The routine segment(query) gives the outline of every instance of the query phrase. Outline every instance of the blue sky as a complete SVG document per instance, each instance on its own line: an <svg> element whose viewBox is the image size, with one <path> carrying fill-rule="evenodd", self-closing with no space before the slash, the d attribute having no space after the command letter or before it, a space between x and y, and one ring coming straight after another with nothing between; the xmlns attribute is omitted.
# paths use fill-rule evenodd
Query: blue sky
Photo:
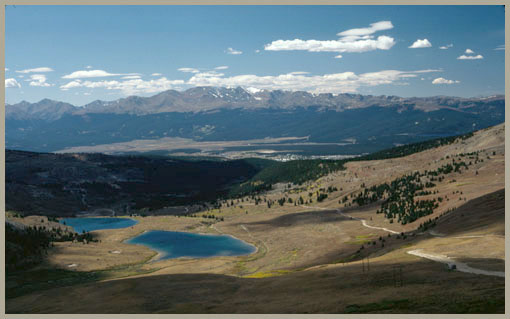
<svg viewBox="0 0 510 319"><path fill-rule="evenodd" d="M469 97L504 93L504 8L500 6L15 6L6 6L6 102L11 104L24 100L34 102L47 98L83 105L95 100L112 100L131 95L149 96L168 89L181 90L201 85L230 86L264 89L303 90L311 92L354 93L378 95L419 96L445 95Z"/></svg>

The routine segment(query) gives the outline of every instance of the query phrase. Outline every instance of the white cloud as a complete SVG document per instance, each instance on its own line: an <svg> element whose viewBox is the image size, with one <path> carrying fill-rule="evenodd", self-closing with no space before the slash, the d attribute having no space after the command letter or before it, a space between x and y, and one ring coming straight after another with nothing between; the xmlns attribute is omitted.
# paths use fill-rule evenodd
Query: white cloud
<svg viewBox="0 0 510 319"><path fill-rule="evenodd" d="M432 82L432 84L451 84L460 83L460 81L454 80L448 80L444 78L440 77L435 79Z"/></svg>
<svg viewBox="0 0 510 319"><path fill-rule="evenodd" d="M214 71L207 71L205 72L201 72L196 74L196 76L203 77L203 78L210 77L221 77L225 74Z"/></svg>
<svg viewBox="0 0 510 319"><path fill-rule="evenodd" d="M179 71L187 73L197 73L201 72L197 69L193 68L183 67L184 68L179 68L178 71Z"/></svg>
<svg viewBox="0 0 510 319"><path fill-rule="evenodd" d="M369 87L388 84L400 84L396 82L406 78L416 77L420 73L439 72L442 70L432 70L427 70L410 71L388 70L359 74L352 72L348 72L319 75L307 75L302 72L295 72L273 76L261 76L249 74L226 77L220 74L216 75L200 73L193 75L186 84L197 86L209 86L232 87L240 86L261 89L276 90L274 89L289 90L302 90L317 93L334 93L355 92L361 87Z"/></svg>
<svg viewBox="0 0 510 319"><path fill-rule="evenodd" d="M457 58L457 59L462 60L470 60L483 59L483 56L479 54L479 55L474 56L470 56L462 55L458 57Z"/></svg>
<svg viewBox="0 0 510 319"><path fill-rule="evenodd" d="M84 92L83 95L88 96L90 96L92 94L88 92Z"/></svg>
<svg viewBox="0 0 510 319"><path fill-rule="evenodd" d="M311 52L365 52L379 49L384 50L390 49L395 43L394 39L387 36L380 36L376 39L367 39L355 41L333 40L322 41L316 40L302 40L298 39L290 40L280 40L274 41L270 44L266 45L264 49L271 51L296 50L305 50Z"/></svg>
<svg viewBox="0 0 510 319"><path fill-rule="evenodd" d="M239 55L243 53L242 51L233 49L234 48L229 47L226 52L228 54L235 55Z"/></svg>
<svg viewBox="0 0 510 319"><path fill-rule="evenodd" d="M163 74L159 73L152 73L151 76L160 76Z"/></svg>
<svg viewBox="0 0 510 319"><path fill-rule="evenodd" d="M38 68L28 69L17 71L15 72L20 73L39 73L50 72L54 71L54 70L48 67L40 67Z"/></svg>
<svg viewBox="0 0 510 319"><path fill-rule="evenodd" d="M500 45L493 50L505 50L505 45L503 44L504 45Z"/></svg>
<svg viewBox="0 0 510 319"><path fill-rule="evenodd" d="M5 68L5 72L8 71L10 70L7 68Z"/></svg>
<svg viewBox="0 0 510 319"><path fill-rule="evenodd" d="M139 75L128 75L130 76L125 76L121 78L123 79L138 79L142 77Z"/></svg>
<svg viewBox="0 0 510 319"><path fill-rule="evenodd" d="M369 28L360 28L347 30L337 34L340 38L337 40L303 40L299 39L289 40L277 40L265 45L263 49L270 51L304 50L310 52L364 52L376 50L389 50L395 43L394 38L383 35L375 38L372 34L378 31L385 30L393 28L391 21L382 21L371 24Z"/></svg>
<svg viewBox="0 0 510 319"><path fill-rule="evenodd" d="M78 71L76 71L69 74L65 75L61 78L68 79L91 78L96 77L107 77L111 76L132 75L137 75L136 73L124 74L115 74L107 72L103 70L82 70Z"/></svg>
<svg viewBox="0 0 510 319"><path fill-rule="evenodd" d="M465 50L465 54L474 54L474 50L473 52L472 50L468 48L468 49Z"/></svg>
<svg viewBox="0 0 510 319"><path fill-rule="evenodd" d="M30 79L29 79L25 81L30 81L29 85L31 86L44 87L48 87L53 85L51 84L46 82L46 76L42 74L35 74L30 76Z"/></svg>
<svg viewBox="0 0 510 319"><path fill-rule="evenodd" d="M294 75L302 75L309 74L309 72L303 71L293 71L295 72L291 72L287 74Z"/></svg>
<svg viewBox="0 0 510 319"><path fill-rule="evenodd" d="M183 80L169 80L164 77L154 80L131 79L123 81L114 80L110 81L105 80L99 81L84 81L78 80L72 81L59 87L63 90L68 90L72 88L82 87L94 89L95 88L103 88L109 90L116 90L120 91L126 95L133 95L143 93L155 93L175 88L175 85L185 84Z"/></svg>
<svg viewBox="0 0 510 319"><path fill-rule="evenodd" d="M339 54L340 55L335 56L336 59L341 59L343 56Z"/></svg>
<svg viewBox="0 0 510 319"><path fill-rule="evenodd" d="M76 81L67 82L69 83L60 86L60 89L65 90L72 89L70 88L80 87L82 86L81 81L82 80L74 80Z"/></svg>
<svg viewBox="0 0 510 319"><path fill-rule="evenodd" d="M453 47L453 44L448 44L444 46L440 46L439 49L445 50L450 48Z"/></svg>
<svg viewBox="0 0 510 319"><path fill-rule="evenodd" d="M89 65L84 68L88 69L92 69L92 66Z"/></svg>
<svg viewBox="0 0 510 319"><path fill-rule="evenodd" d="M16 80L17 79L12 78L8 78L6 79L5 80L5 87L8 88L13 88L18 87L16 88L21 88L20 82L19 84Z"/></svg>
<svg viewBox="0 0 510 319"><path fill-rule="evenodd" d="M260 53L260 50L258 49L254 51L256 52L254 53Z"/></svg>
<svg viewBox="0 0 510 319"><path fill-rule="evenodd" d="M432 46L428 39L418 39L408 48L425 48L430 47Z"/></svg>
<svg viewBox="0 0 510 319"><path fill-rule="evenodd" d="M216 70L222 70L230 68L227 66L219 66L214 68Z"/></svg>
<svg viewBox="0 0 510 319"><path fill-rule="evenodd" d="M392 21L381 21L374 23L370 24L370 27L366 28L357 28L344 31L337 34L337 35L342 37L353 36L365 36L370 35L378 31L386 30L394 28L391 22Z"/></svg>

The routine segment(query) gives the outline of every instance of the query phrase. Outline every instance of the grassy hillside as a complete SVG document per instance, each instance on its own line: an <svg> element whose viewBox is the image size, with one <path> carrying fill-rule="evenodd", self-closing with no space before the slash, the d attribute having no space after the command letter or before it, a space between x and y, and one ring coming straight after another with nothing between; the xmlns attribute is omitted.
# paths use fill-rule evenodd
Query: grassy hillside
<svg viewBox="0 0 510 319"><path fill-rule="evenodd" d="M265 167L248 181L232 189L231 195L236 196L241 196L259 192L265 190L270 189L272 184L279 183L288 183L301 184L307 181L316 179L332 172L344 169L344 164L348 162L357 161L380 160L385 159L402 157L452 143L458 140L464 140L472 136L473 132L465 134L447 137L433 139L421 142L404 145L387 149L363 156L341 160L299 160L284 162L280 162L268 163Z"/></svg>

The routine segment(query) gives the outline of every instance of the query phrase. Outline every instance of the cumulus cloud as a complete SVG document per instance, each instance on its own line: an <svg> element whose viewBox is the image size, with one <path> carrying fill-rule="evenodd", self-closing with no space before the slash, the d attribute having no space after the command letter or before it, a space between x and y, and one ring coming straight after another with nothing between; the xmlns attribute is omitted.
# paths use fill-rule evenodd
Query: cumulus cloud
<svg viewBox="0 0 510 319"><path fill-rule="evenodd" d="M445 50L450 48L453 47L453 44L448 44L444 46L440 46L439 49Z"/></svg>
<svg viewBox="0 0 510 319"><path fill-rule="evenodd" d="M230 68L227 66L219 66L214 68L216 69L214 70L222 70Z"/></svg>
<svg viewBox="0 0 510 319"><path fill-rule="evenodd" d="M179 68L178 71L188 73L197 73L201 72L197 69L193 68L183 67L184 68Z"/></svg>
<svg viewBox="0 0 510 319"><path fill-rule="evenodd" d="M369 25L371 27L346 30L337 34L340 38L337 40L303 40L299 39L289 40L277 40L265 45L263 49L270 51L279 51L302 50L313 52L364 52L376 50L389 50L395 43L394 38L383 35L376 38L371 34L376 32L393 28L391 21L380 21Z"/></svg>
<svg viewBox="0 0 510 319"><path fill-rule="evenodd" d="M335 56L336 59L341 59L343 56L339 54L340 55Z"/></svg>
<svg viewBox="0 0 510 319"><path fill-rule="evenodd" d="M48 87L53 85L51 84L46 82L46 76L42 74L35 74L30 76L30 79L25 80L28 81L30 81L29 85L31 86L42 87Z"/></svg>
<svg viewBox="0 0 510 319"><path fill-rule="evenodd" d="M99 77L121 76L123 75L138 75L134 73L126 74L116 74L107 72L103 70L82 70L78 71L76 71L69 74L65 75L61 78L68 79L90 78Z"/></svg>
<svg viewBox="0 0 510 319"><path fill-rule="evenodd" d="M428 39L418 39L408 48L425 48L430 47L432 46Z"/></svg>
<svg viewBox="0 0 510 319"><path fill-rule="evenodd" d="M40 68L36 68L21 70L15 72L19 73L41 73L50 72L54 71L54 70L48 67L38 67Z"/></svg>
<svg viewBox="0 0 510 319"><path fill-rule="evenodd" d="M72 81L60 86L60 89L64 90L68 90L72 88L81 87L82 85L81 80L74 80L76 81Z"/></svg>
<svg viewBox="0 0 510 319"><path fill-rule="evenodd" d="M465 54L474 54L474 50L473 52L472 50L468 48L468 49L465 50Z"/></svg>
<svg viewBox="0 0 510 319"><path fill-rule="evenodd" d="M448 80L442 77L441 77L434 79L432 82L432 84L451 84L460 83L460 81L454 80Z"/></svg>
<svg viewBox="0 0 510 319"><path fill-rule="evenodd" d="M5 87L8 88L21 88L20 82L19 84L16 80L17 79L12 78L9 78L5 79Z"/></svg>
<svg viewBox="0 0 510 319"><path fill-rule="evenodd" d="M441 72L441 70L428 69L412 71L386 70L359 74L348 72L318 75L311 75L304 71L298 71L272 76L263 76L248 74L227 77L222 73L213 70L204 72L193 73L188 81L178 80L170 80L164 77L154 80L131 79L119 80L86 81L77 79L60 86L60 90L68 90L76 88L86 88L90 89L101 88L109 90L117 90L126 95L131 95L143 93L155 93L184 86L208 86L231 87L241 86L255 90L267 89L272 90L301 90L316 93L353 93L362 87L371 87L381 85L409 85L405 80L418 77L419 74L435 72Z"/></svg>
<svg viewBox="0 0 510 319"><path fill-rule="evenodd" d="M472 60L483 59L483 56L479 54L475 56L474 55L470 56L462 55L458 57L457 58L457 59L462 60Z"/></svg>
<svg viewBox="0 0 510 319"><path fill-rule="evenodd" d="M242 51L233 49L234 48L229 47L226 52L228 54L235 55L239 55L243 53Z"/></svg>
<svg viewBox="0 0 510 319"><path fill-rule="evenodd" d="M234 87L238 86L272 90L278 89L285 90L300 90L318 93L337 93L356 92L361 87L371 87L381 85L396 84L405 85L405 82L397 82L405 79L417 77L420 73L438 72L442 70L427 69L427 70L410 71L388 70L359 74L352 72L348 72L319 75L309 75L305 72L294 72L273 76L261 76L250 74L225 77L221 74L201 73L194 74L189 80L187 84L195 86L211 86Z"/></svg>
<svg viewBox="0 0 510 319"><path fill-rule="evenodd" d="M101 88L109 90L116 90L120 91L126 95L131 95L145 93L155 93L171 89L178 85L184 84L184 80L169 80L163 76L162 78L150 80L136 79L128 79L124 81L119 81L115 80L109 81L105 80L99 81L89 81L76 80L60 86L60 89L65 90L81 87L93 89L96 88Z"/></svg>

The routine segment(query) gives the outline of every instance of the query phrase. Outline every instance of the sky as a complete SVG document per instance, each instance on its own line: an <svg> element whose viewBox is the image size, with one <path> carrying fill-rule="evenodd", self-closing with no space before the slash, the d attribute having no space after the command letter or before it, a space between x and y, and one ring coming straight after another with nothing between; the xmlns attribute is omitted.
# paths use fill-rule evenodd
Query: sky
<svg viewBox="0 0 510 319"><path fill-rule="evenodd" d="M79 106L98 100L108 101L132 95L150 96L169 89L182 90L197 86L214 86L307 91L313 93L352 93L376 95L393 95L405 97L442 95L468 97L504 94L504 6L487 6L6 6L5 69L6 103L13 104L22 101L36 102L45 98L67 102Z"/></svg>

